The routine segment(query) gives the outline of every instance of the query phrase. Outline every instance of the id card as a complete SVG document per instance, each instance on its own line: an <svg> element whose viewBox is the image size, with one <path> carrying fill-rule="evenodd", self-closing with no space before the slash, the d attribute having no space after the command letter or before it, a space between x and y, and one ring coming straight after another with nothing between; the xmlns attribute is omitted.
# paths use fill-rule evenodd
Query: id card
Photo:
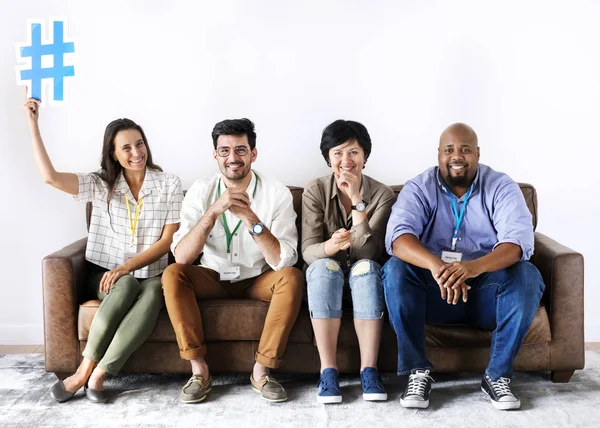
<svg viewBox="0 0 600 428"><path fill-rule="evenodd" d="M235 280L236 280L240 278L240 266L225 266L219 268L219 272L220 280L223 281L230 280L228 281Z"/></svg>
<svg viewBox="0 0 600 428"><path fill-rule="evenodd" d="M462 260L462 253L458 252L446 251L442 251L442 253L441 257L442 261L446 263L459 262Z"/></svg>

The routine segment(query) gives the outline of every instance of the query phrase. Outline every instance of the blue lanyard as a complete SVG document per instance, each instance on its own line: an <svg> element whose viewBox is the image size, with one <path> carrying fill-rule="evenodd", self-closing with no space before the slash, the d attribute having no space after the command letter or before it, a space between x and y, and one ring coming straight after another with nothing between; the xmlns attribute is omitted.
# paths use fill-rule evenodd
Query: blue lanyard
<svg viewBox="0 0 600 428"><path fill-rule="evenodd" d="M452 239L452 245L451 247L452 251L455 251L458 238L458 232L464 216L465 210L467 203L472 191L472 185L466 194L463 204L459 214L455 197L452 193L450 189L446 183L444 183L447 190L451 199L452 207L453 212L455 217L456 225Z"/></svg>

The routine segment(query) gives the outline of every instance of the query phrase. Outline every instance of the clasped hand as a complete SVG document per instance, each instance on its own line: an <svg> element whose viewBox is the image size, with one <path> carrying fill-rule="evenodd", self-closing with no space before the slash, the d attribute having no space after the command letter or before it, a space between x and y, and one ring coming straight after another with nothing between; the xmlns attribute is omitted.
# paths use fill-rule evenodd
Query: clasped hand
<svg viewBox="0 0 600 428"><path fill-rule="evenodd" d="M247 225L256 223L258 219L250 207L250 197L244 189L236 187L229 187L215 202L212 206L216 215L220 215L229 210L234 215L246 223Z"/></svg>
<svg viewBox="0 0 600 428"><path fill-rule="evenodd" d="M339 252L340 251L348 249L351 245L351 231L344 228L341 228L332 234L331 239L330 237L331 242Z"/></svg>
<svg viewBox="0 0 600 428"><path fill-rule="evenodd" d="M443 264L434 271L432 271L433 276L437 283L440 289L442 299L446 300L448 304L456 304L462 293L462 299L465 303L468 298L468 290L472 289L465 281L478 275L474 270L471 262L453 262L448 264Z"/></svg>

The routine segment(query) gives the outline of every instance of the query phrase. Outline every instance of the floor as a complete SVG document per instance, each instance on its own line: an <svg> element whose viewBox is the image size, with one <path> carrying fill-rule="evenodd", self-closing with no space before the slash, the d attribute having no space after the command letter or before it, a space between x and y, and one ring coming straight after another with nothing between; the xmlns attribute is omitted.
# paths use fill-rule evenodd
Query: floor
<svg viewBox="0 0 600 428"><path fill-rule="evenodd" d="M108 384L109 403L105 406L90 403L83 391L79 391L71 402L63 404L54 403L48 392L56 380L54 375L44 371L44 355L39 353L0 355L0 426L4 428L42 427L47 428L99 428L125 426L131 428L147 427L160 428L196 428L200 425L216 428L224 427L299 428L315 427L342 428L356 427L399 428L467 428L472 427L511 428L550 427L555 428L599 428L600 415L600 350L586 350L586 369L576 371L569 383L557 384L550 382L548 372L520 372L515 374L513 390L522 401L521 412L500 412L491 406L487 397L480 391L481 373L436 374L429 410L404 409L399 402L407 380L385 372L382 377L390 398L383 404L363 400L360 378L356 373L341 376L341 388L344 395L342 403L324 406L315 399L317 375L283 374L277 376L287 389L290 403L269 404L251 389L246 373L216 375L213 379L213 388L208 399L197 405L179 403L178 396L189 375L184 374L123 374L110 380Z"/></svg>
<svg viewBox="0 0 600 428"><path fill-rule="evenodd" d="M44 353L44 345L0 345L0 354L15 354L40 353ZM600 342L588 342L584 345L586 350L600 350Z"/></svg>

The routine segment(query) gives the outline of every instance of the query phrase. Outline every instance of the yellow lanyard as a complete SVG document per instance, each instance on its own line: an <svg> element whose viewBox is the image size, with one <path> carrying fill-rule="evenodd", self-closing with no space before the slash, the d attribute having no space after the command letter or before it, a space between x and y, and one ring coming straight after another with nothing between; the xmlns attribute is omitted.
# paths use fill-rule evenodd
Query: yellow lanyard
<svg viewBox="0 0 600 428"><path fill-rule="evenodd" d="M131 211L129 201L129 200L126 196L126 202L128 214L129 222L131 237L131 245L134 245L135 241L135 233L137 229L138 222L142 204L143 198L140 198L137 203L137 207L135 217L135 219L132 219Z"/></svg>

